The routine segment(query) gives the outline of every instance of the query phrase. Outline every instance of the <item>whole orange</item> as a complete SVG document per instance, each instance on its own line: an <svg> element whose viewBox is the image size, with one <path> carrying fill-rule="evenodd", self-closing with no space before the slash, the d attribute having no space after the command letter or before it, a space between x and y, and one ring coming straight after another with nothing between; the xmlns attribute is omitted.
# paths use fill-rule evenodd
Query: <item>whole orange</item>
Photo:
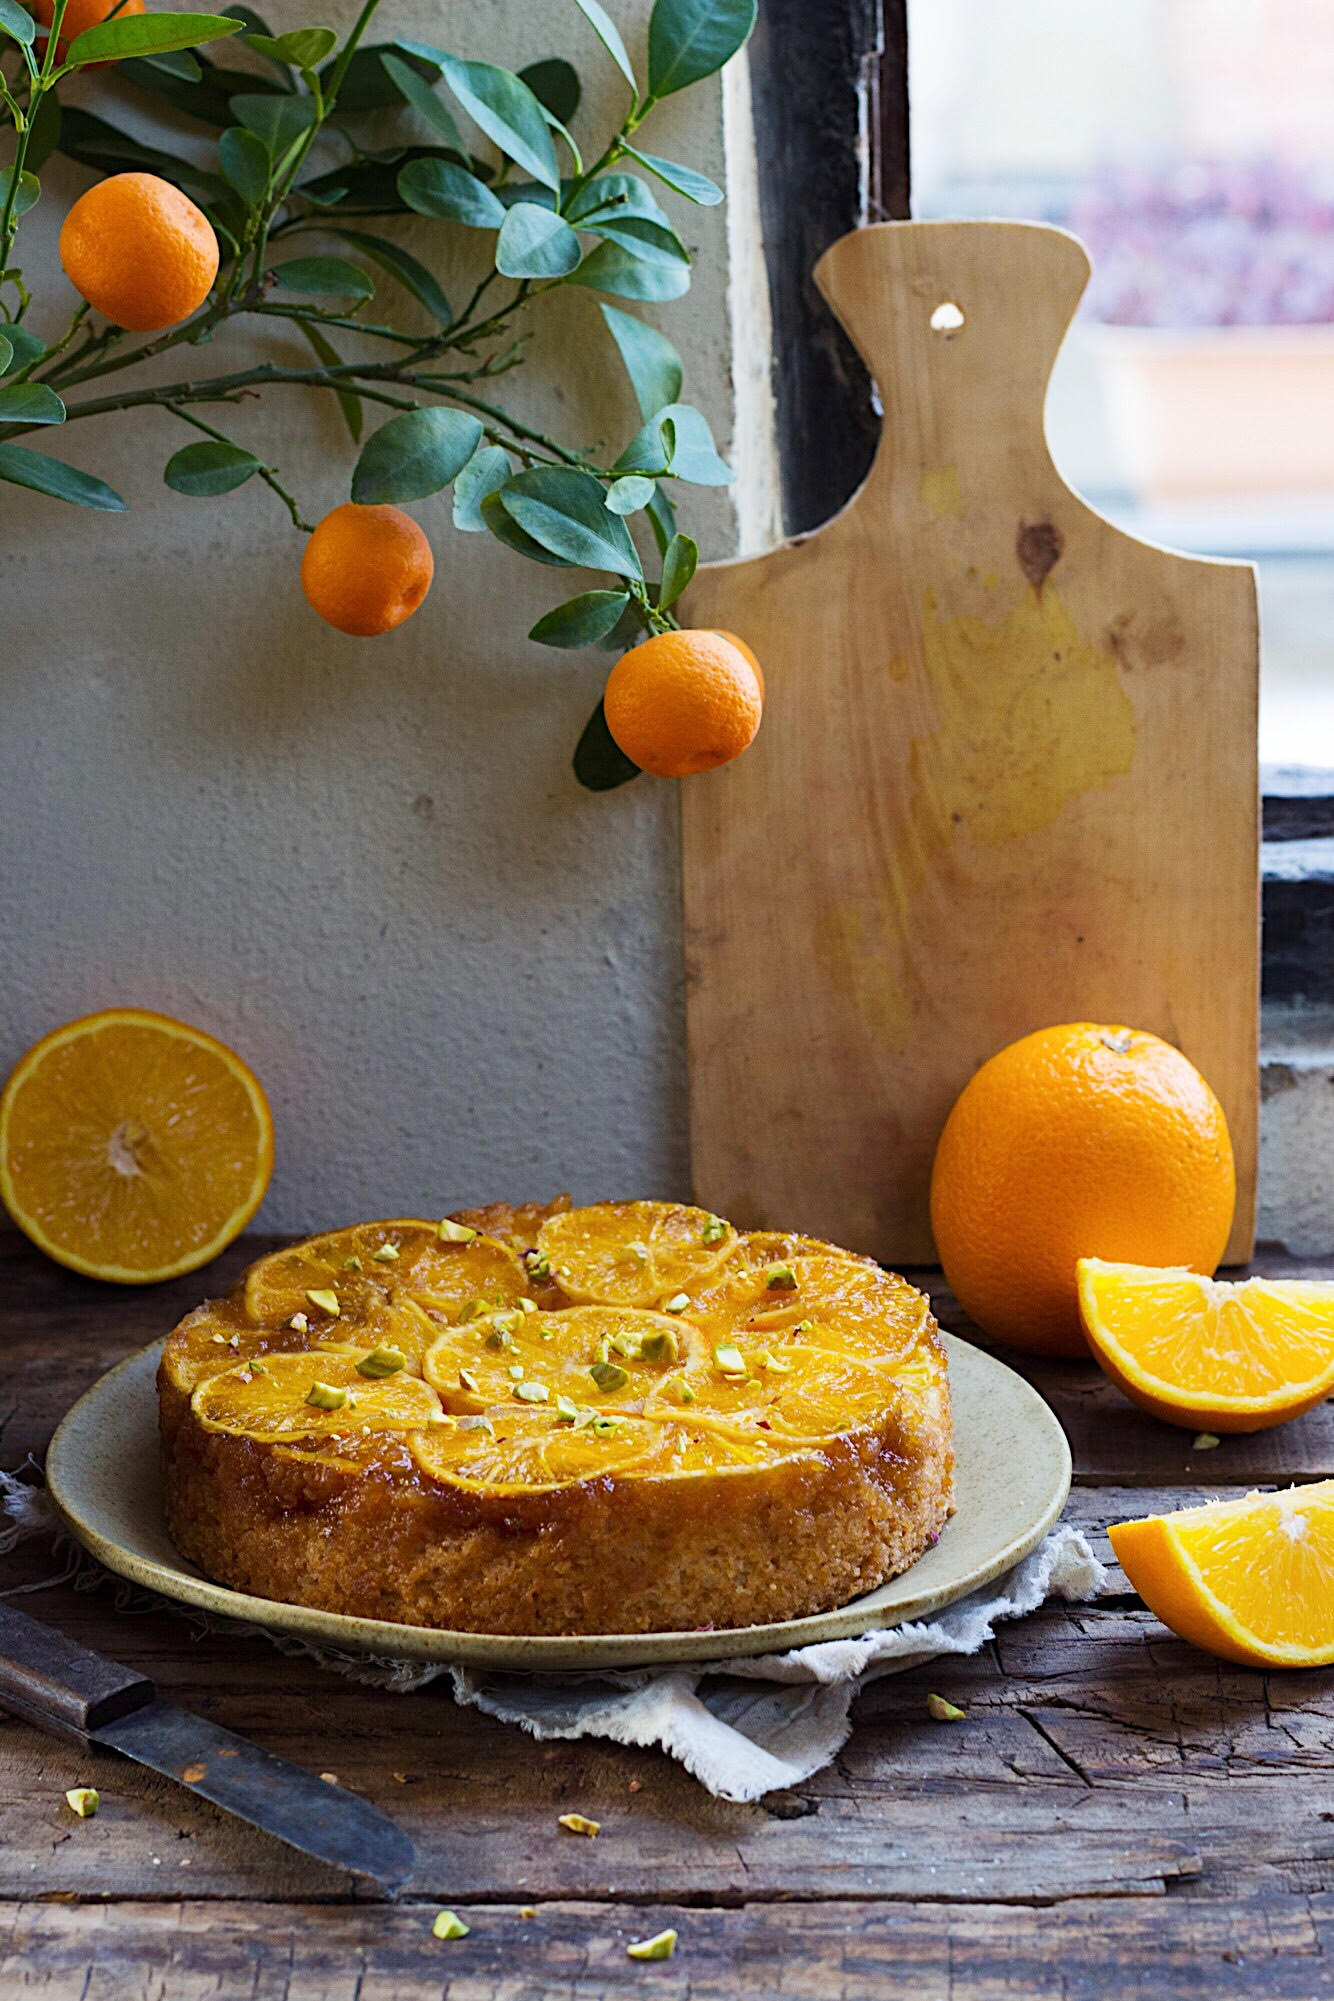
<svg viewBox="0 0 1334 2001"><path fill-rule="evenodd" d="M734 633L717 627L718 634L738 649L751 666L756 676L762 701L766 698L766 685L763 670L757 656L747 642Z"/></svg>
<svg viewBox="0 0 1334 2001"><path fill-rule="evenodd" d="M755 669L733 640L714 630L675 630L653 636L624 654L610 673L603 699L608 729L621 750L641 768L659 777L684 777L715 768L740 755L754 739L762 719L763 697Z"/></svg>
<svg viewBox="0 0 1334 2001"><path fill-rule="evenodd" d="M114 12L118 19L143 14L146 0L124 0L124 5L117 5L117 0L68 0L61 22L61 31L57 45L57 57L63 62L70 44L83 32L102 23ZM54 16L54 0L32 0L31 11L40 26L49 28ZM103 68L102 63L90 67Z"/></svg>
<svg viewBox="0 0 1334 2001"><path fill-rule="evenodd" d="M137 171L114 175L93 185L75 203L64 221L59 240L60 262L75 288L111 323L135 331L157 331L187 319L206 300L219 266L219 245L207 217L185 194L159 176Z"/></svg>
<svg viewBox="0 0 1334 2001"><path fill-rule="evenodd" d="M1213 1273L1226 1247L1235 1205L1235 1165L1223 1110L1203 1077L1180 1051L1151 1034L1118 1026L1080 1023L1051 1027L1019 1039L982 1065L949 1113L935 1156L931 1186L931 1226L947 1280L964 1308L985 1332L1026 1353L1085 1354L1075 1271L1080 1257Z"/></svg>
<svg viewBox="0 0 1334 2001"><path fill-rule="evenodd" d="M393 505L361 505L349 502L334 509L314 528L300 569L303 589L310 604L327 623L352 636L366 637L388 632L407 620L425 599L433 578L434 564L430 543L417 521Z"/></svg>

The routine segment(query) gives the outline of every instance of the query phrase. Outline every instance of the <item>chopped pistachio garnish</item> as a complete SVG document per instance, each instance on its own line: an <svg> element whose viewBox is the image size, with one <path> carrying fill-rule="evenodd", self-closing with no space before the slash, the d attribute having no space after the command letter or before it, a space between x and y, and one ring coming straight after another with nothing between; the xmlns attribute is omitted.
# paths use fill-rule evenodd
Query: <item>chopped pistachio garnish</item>
<svg viewBox="0 0 1334 2001"><path fill-rule="evenodd" d="M734 1344L719 1344L714 1347L714 1360L719 1369L729 1375L746 1375L747 1365L739 1349Z"/></svg>
<svg viewBox="0 0 1334 2001"><path fill-rule="evenodd" d="M939 1695L931 1692L927 1698L928 1713L934 1720L942 1722L957 1722L966 1718L966 1711Z"/></svg>
<svg viewBox="0 0 1334 2001"><path fill-rule="evenodd" d="M462 1388L473 1394L480 1394L480 1385L476 1377L468 1370L461 1368L458 1373L459 1383Z"/></svg>
<svg viewBox="0 0 1334 2001"><path fill-rule="evenodd" d="M329 1316L335 1318L339 1317L341 1310L336 1292L330 1289L308 1289L306 1295L311 1304Z"/></svg>
<svg viewBox="0 0 1334 2001"><path fill-rule="evenodd" d="M264 1363L259 1357L252 1357L248 1365L251 1376L262 1375L267 1373Z"/></svg>
<svg viewBox="0 0 1334 2001"><path fill-rule="evenodd" d="M505 1327L493 1326L484 1337L484 1345L490 1350L499 1352L512 1349L514 1345L513 1337Z"/></svg>
<svg viewBox="0 0 1334 2001"><path fill-rule="evenodd" d="M600 1831L601 1823L577 1813L569 1813L558 1816L558 1824L570 1833L591 1838L596 1836Z"/></svg>
<svg viewBox="0 0 1334 2001"><path fill-rule="evenodd" d="M621 1420L615 1417L593 1413L591 1419L590 1429L595 1436L605 1436L610 1435L619 1429Z"/></svg>
<svg viewBox="0 0 1334 2001"><path fill-rule="evenodd" d="M611 1338L606 1345L610 1353L618 1355L626 1359L639 1359L642 1351L639 1337L628 1335L618 1335Z"/></svg>
<svg viewBox="0 0 1334 2001"><path fill-rule="evenodd" d="M463 1417L459 1422L459 1429L484 1431L494 1437L494 1426L489 1416L486 1413Z"/></svg>
<svg viewBox="0 0 1334 2001"><path fill-rule="evenodd" d="M540 1331L539 1338L545 1341L555 1339L554 1330L545 1329Z"/></svg>
<svg viewBox="0 0 1334 2001"><path fill-rule="evenodd" d="M307 1333L309 1326L309 1318L303 1311L298 1311L292 1315L286 1323L289 1328L299 1333Z"/></svg>
<svg viewBox="0 0 1334 2001"><path fill-rule="evenodd" d="M549 1260L545 1254L534 1248L526 1251L522 1254L522 1261L526 1267L530 1277L536 1280L547 1279L550 1275L550 1267Z"/></svg>
<svg viewBox="0 0 1334 2001"><path fill-rule="evenodd" d="M792 1366L790 1362L781 1359L768 1350L761 1350L756 1359L760 1369L780 1374L790 1373Z"/></svg>
<svg viewBox="0 0 1334 2001"><path fill-rule="evenodd" d="M212 1342L218 1345L226 1345L227 1337L219 1333L215 1333L210 1337Z"/></svg>
<svg viewBox="0 0 1334 2001"><path fill-rule="evenodd" d="M797 1277L791 1266L783 1263L774 1263L766 1268L766 1289L771 1290L796 1290L798 1282Z"/></svg>
<svg viewBox="0 0 1334 2001"><path fill-rule="evenodd" d="M678 1314L684 1311L689 1304L689 1296L683 1292L679 1292L665 1303L663 1310L668 1313Z"/></svg>
<svg viewBox="0 0 1334 2001"><path fill-rule="evenodd" d="M407 1366L407 1358L400 1350L380 1345L365 1355L356 1365L358 1373L369 1378L386 1378L399 1372Z"/></svg>
<svg viewBox="0 0 1334 2001"><path fill-rule="evenodd" d="M540 1403L548 1400L549 1390L545 1384L531 1380L525 1380L515 1384L514 1394L516 1398L529 1403Z"/></svg>
<svg viewBox="0 0 1334 2001"><path fill-rule="evenodd" d="M465 1244L474 1240L478 1233L474 1228L455 1222L446 1217L438 1224L437 1235L439 1241L461 1244Z"/></svg>
<svg viewBox="0 0 1334 2001"><path fill-rule="evenodd" d="M711 1215L704 1228L702 1234L702 1241L707 1244L712 1244L721 1240L726 1234L728 1226L724 1219L715 1215Z"/></svg>
<svg viewBox="0 0 1334 2001"><path fill-rule="evenodd" d="M399 1261L400 1253L398 1247L390 1242L385 1242L372 1253L372 1261L382 1263L390 1263Z"/></svg>
<svg viewBox="0 0 1334 2001"><path fill-rule="evenodd" d="M460 1322L469 1322L480 1317L486 1316L490 1310L486 1301L479 1297L475 1297L468 1301L459 1316Z"/></svg>
<svg viewBox="0 0 1334 2001"><path fill-rule="evenodd" d="M675 1400L683 1404L693 1403L696 1399L696 1393L691 1385L682 1377L678 1377L671 1380L667 1386L670 1390Z"/></svg>
<svg viewBox="0 0 1334 2001"><path fill-rule="evenodd" d="M338 1410L348 1404L349 1392L344 1388L317 1381L312 1383L305 1400L306 1404L313 1407L328 1410Z"/></svg>
<svg viewBox="0 0 1334 2001"><path fill-rule="evenodd" d="M525 1370L522 1364L514 1364L509 1367L508 1372L511 1379L517 1382L523 1380L525 1374Z"/></svg>
<svg viewBox="0 0 1334 2001"><path fill-rule="evenodd" d="M601 1360L591 1365L590 1374L601 1391L608 1393L623 1388L630 1380L628 1372L618 1364L607 1360Z"/></svg>
<svg viewBox="0 0 1334 2001"><path fill-rule="evenodd" d="M626 1950L627 1956L637 1961L656 1961L670 1959L674 1954L678 1939L678 1931L669 1928L649 1938L628 1944Z"/></svg>
<svg viewBox="0 0 1334 2001"><path fill-rule="evenodd" d="M434 1919L431 1932L435 1938L445 1940L456 1940L469 1936L470 1928L452 1910L441 1910Z"/></svg>
<svg viewBox="0 0 1334 2001"><path fill-rule="evenodd" d="M69 1808L80 1818L91 1818L97 1813L100 1803L100 1796L97 1789L90 1787L76 1787L66 1791L64 1797Z"/></svg>
<svg viewBox="0 0 1334 2001"><path fill-rule="evenodd" d="M647 1246L642 1241L634 1240L625 1245L626 1251L642 1264L647 1264L650 1254Z"/></svg>
<svg viewBox="0 0 1334 2001"><path fill-rule="evenodd" d="M572 1423L576 1422L580 1415L578 1406L570 1399L563 1395L558 1395L556 1401L556 1413L559 1421Z"/></svg>
<svg viewBox="0 0 1334 2001"><path fill-rule="evenodd" d="M432 1411L427 1414L426 1422L428 1426L441 1426L454 1427L457 1421L453 1415L442 1411Z"/></svg>
<svg viewBox="0 0 1334 2001"><path fill-rule="evenodd" d="M1218 1435L1207 1432L1201 1432L1194 1437L1192 1444L1192 1451L1201 1451L1212 1450L1220 1445L1221 1440Z"/></svg>
<svg viewBox="0 0 1334 2001"><path fill-rule="evenodd" d="M674 1331L664 1329L645 1335L640 1346L640 1353L644 1360L656 1363L674 1363L679 1357L680 1345Z"/></svg>
<svg viewBox="0 0 1334 2001"><path fill-rule="evenodd" d="M809 1319L804 1319L795 1325L793 1331L797 1334L805 1334L810 1333L813 1329L815 1324L813 1320Z"/></svg>
<svg viewBox="0 0 1334 2001"><path fill-rule="evenodd" d="M343 1261L342 1269L350 1271L359 1272L363 1269L362 1261L359 1255L352 1255Z"/></svg>
<svg viewBox="0 0 1334 2001"><path fill-rule="evenodd" d="M237 1333L231 1336L227 1344L232 1349L239 1349L240 1343L240 1335Z"/></svg>
<svg viewBox="0 0 1334 2001"><path fill-rule="evenodd" d="M539 1310L535 1301L525 1295L518 1302L519 1309L526 1315L536 1314Z"/></svg>

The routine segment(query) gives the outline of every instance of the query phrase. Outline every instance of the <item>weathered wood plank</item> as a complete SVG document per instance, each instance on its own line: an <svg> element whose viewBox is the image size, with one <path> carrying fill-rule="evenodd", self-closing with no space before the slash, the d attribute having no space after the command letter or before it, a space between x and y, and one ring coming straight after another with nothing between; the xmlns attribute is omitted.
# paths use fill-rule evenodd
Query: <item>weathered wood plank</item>
<svg viewBox="0 0 1334 2001"><path fill-rule="evenodd" d="M513 1905L470 1911L471 1936L448 1944L432 1939L433 1907L315 1908L189 1903L0 1906L0 1991L58 2001L204 2001L242 1995L260 2001L554 2001L595 2001L648 1992L664 2001L734 2001L734 1997L792 1997L794 2001L1119 2001L1119 1997L1250 1997L1252 2001L1306 2001L1329 1992L1334 1929L1330 1897L1288 1894L1239 1905L1195 1900L1074 1902L1054 1907L829 1904L719 1910L566 1902L544 1906L528 1919ZM672 1961L647 1967L628 1962L624 1946L670 1924L679 1932Z"/></svg>

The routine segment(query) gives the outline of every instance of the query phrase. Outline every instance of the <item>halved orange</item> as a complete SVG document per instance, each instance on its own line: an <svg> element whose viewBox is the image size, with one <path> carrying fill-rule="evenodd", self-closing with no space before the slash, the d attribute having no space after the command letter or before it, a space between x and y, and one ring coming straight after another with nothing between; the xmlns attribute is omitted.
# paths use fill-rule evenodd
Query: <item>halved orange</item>
<svg viewBox="0 0 1334 2001"><path fill-rule="evenodd" d="M537 1244L562 1292L576 1303L652 1308L703 1283L720 1266L737 1239L735 1227L710 1212L680 1204L644 1200L593 1205L554 1215L540 1227Z"/></svg>
<svg viewBox="0 0 1334 2001"><path fill-rule="evenodd" d="M1186 1271L1082 1259L1077 1268L1081 1316L1090 1347L1105 1372L1137 1405L1167 1422L1193 1430L1247 1432L1276 1425L1311 1409L1334 1391L1334 1283L1252 1278L1230 1284Z"/></svg>
<svg viewBox="0 0 1334 2001"><path fill-rule="evenodd" d="M202 1031L166 1016L139 1009L112 1009L73 1021L45 1036L20 1059L0 1096L0 1196L17 1226L48 1256L79 1273L122 1284L161 1282L206 1264L241 1232L261 1203L273 1168L273 1126L267 1099L251 1069L232 1051Z"/></svg>
<svg viewBox="0 0 1334 2001"><path fill-rule="evenodd" d="M1161 1516L1110 1525L1108 1532L1115 1555L1134 1588L1155 1615L1181 1637L1217 1656L1252 1665L1310 1668L1334 1662L1334 1479L1269 1494L1254 1493Z"/></svg>

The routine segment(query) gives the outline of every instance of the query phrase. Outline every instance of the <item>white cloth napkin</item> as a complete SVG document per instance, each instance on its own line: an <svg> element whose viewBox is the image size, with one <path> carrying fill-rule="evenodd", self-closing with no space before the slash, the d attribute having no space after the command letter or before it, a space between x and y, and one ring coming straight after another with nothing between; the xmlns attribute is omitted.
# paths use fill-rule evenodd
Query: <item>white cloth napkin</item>
<svg viewBox="0 0 1334 2001"><path fill-rule="evenodd" d="M190 1619L199 1630L262 1635L285 1652L303 1654L350 1678L396 1692L410 1692L447 1677L457 1702L523 1728L538 1739L598 1737L629 1745L656 1746L681 1763L715 1796L742 1802L798 1785L833 1759L852 1731L850 1708L864 1683L939 1656L973 1654L993 1637L996 1623L1028 1614L1052 1596L1073 1602L1097 1597L1106 1574L1081 1532L1063 1523L1009 1573L929 1620L782 1653L714 1663L584 1674L524 1676L336 1652L260 1626L225 1621L134 1589L115 1579L122 1609L165 1609ZM33 1535L62 1541L63 1532L43 1491L0 1471L0 1507L11 1519L0 1532L0 1554ZM90 1589L108 1578L99 1565L72 1557L58 1578Z"/></svg>

